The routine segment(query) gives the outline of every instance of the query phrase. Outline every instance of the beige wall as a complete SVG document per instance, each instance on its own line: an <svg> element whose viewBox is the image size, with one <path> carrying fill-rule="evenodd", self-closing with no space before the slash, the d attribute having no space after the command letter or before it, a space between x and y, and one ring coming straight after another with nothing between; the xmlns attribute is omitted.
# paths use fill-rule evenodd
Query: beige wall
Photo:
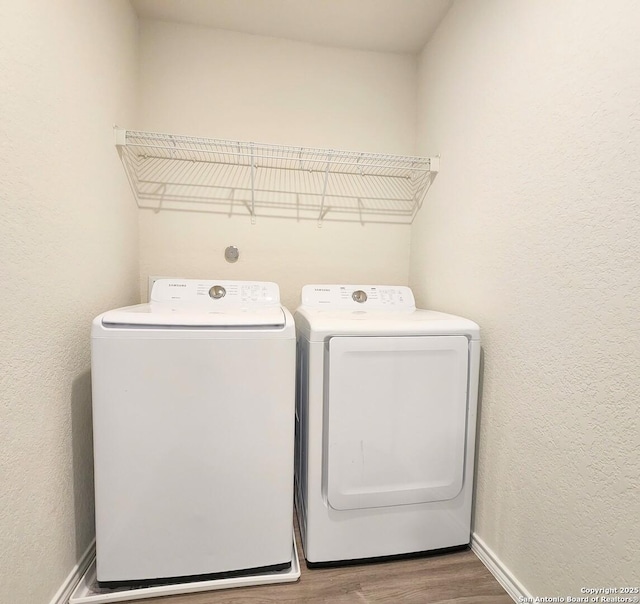
<svg viewBox="0 0 640 604"><path fill-rule="evenodd" d="M32 1L2 3L0 7L0 108L0 251L2 336L0 350L0 602L14 604L40 604L49 602L93 538L93 502L89 332L91 319L104 309L137 301L137 213L113 144L112 124L131 122L136 72L137 21L127 1L106 0Z"/></svg>
<svg viewBox="0 0 640 604"><path fill-rule="evenodd" d="M640 536L638 418L640 395L640 54L638 44L639 4L633 1L556 0L458 0L420 57L419 152L442 154L442 169L412 230L410 281L421 305L469 316L483 327L485 369L480 431L475 531L533 595L578 595L581 587L610 587L640 584Z"/></svg>
<svg viewBox="0 0 640 604"><path fill-rule="evenodd" d="M411 283L421 305L466 315L482 324L486 360L480 434L475 530L528 590L539 595L564 595L581 587L640 583L638 484L640 457L637 443L639 386L640 206L640 58L636 42L640 8L630 0L601 4L594 1L458 0L417 63L411 56L351 51L161 22L143 22L138 60L137 22L127 2L111 0L42 2L33 1L0 5L0 104L3 114L0 124L0 263L3 283L12 286L0 299L0 312L5 322L0 353L0 601L15 604L48 602L93 538L93 511L88 323L102 310L137 301L138 291L145 297L148 274L276 280L287 304L296 306L300 286L312 281ZM263 218L252 226L247 218L136 210L112 143L111 124L127 127L223 138L397 153L443 154L442 168L413 227L302 222ZM227 244L240 246L241 262L229 266L221 256ZM138 120L134 112L136 82L141 85ZM414 149L417 75L418 147Z"/></svg>
<svg viewBox="0 0 640 604"><path fill-rule="evenodd" d="M140 118L135 127L147 130L207 137L404 154L413 154L415 140L416 58L408 55L345 50L232 32L153 21L141 21ZM319 230L314 222L259 217L255 226L246 217L144 210L140 212L141 296L146 297L148 275L270 280L279 282L285 304L296 307L301 286L310 282L368 282L405 284L408 277L409 227L327 223ZM240 248L240 261L232 266L223 260L224 247L233 244Z"/></svg>

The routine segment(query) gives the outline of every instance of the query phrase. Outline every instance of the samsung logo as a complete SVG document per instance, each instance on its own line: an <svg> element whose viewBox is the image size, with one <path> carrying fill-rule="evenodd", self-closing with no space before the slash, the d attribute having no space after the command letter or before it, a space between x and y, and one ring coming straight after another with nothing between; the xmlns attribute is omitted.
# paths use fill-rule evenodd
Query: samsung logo
<svg viewBox="0 0 640 604"><path fill-rule="evenodd" d="M167 285L170 287L186 287L186 284L177 284L171 283Z"/></svg>
<svg viewBox="0 0 640 604"><path fill-rule="evenodd" d="M314 291L319 292L330 292L331 290L327 288L326 289L318 288L314 288Z"/></svg>

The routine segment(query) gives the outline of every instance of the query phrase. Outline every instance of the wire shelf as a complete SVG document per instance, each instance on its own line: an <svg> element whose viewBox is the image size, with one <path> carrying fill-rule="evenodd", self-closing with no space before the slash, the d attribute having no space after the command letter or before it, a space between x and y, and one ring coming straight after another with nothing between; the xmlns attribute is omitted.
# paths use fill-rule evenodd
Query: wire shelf
<svg viewBox="0 0 640 604"><path fill-rule="evenodd" d="M143 208L223 213L228 215L247 214L254 223L257 216L268 216L318 220L319 224L324 220L395 223L407 224L412 222L438 170L439 158L416 157L286 146L183 136L127 130L116 128L116 144L138 205Z"/></svg>

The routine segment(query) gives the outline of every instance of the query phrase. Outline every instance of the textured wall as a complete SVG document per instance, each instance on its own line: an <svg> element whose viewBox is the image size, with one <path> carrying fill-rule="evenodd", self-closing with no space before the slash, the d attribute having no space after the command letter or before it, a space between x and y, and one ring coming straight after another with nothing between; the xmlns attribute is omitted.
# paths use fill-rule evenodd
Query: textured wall
<svg viewBox="0 0 640 604"><path fill-rule="evenodd" d="M353 51L191 26L151 21L141 21L141 45L140 128L161 132L274 143L405 154L414 153L417 58L408 55ZM286 304L296 307L301 286L310 282L354 281L405 284L408 277L409 227L327 223L319 230L314 222L261 218L252 226L248 217L142 211L140 215L141 293L146 296L148 275L272 280L279 283ZM223 260L223 249L232 243L240 248L242 258L232 266Z"/></svg>
<svg viewBox="0 0 640 604"><path fill-rule="evenodd" d="M410 283L422 305L467 316L482 325L485 351L484 393L481 414L475 530L526 587L536 595L565 595L584 586L601 587L640 584L640 459L638 402L640 398L640 56L638 44L639 5L636 1L552 0L457 1L422 54L419 72L419 152L442 153L442 169L412 230Z"/></svg>
<svg viewBox="0 0 640 604"><path fill-rule="evenodd" d="M102 310L137 300L137 213L113 144L112 123L132 120L137 60L137 21L127 1L106 0L31 1L2 3L0 7L0 108L0 251L2 336L0 346L0 602L11 604L39 604L48 603L93 538L93 501L89 337L91 319Z"/></svg>

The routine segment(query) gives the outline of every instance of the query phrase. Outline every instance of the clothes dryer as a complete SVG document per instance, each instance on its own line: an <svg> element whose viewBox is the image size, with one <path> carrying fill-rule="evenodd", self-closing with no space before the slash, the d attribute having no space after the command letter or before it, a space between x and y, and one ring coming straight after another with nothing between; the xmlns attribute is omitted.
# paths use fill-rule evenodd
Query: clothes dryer
<svg viewBox="0 0 640 604"><path fill-rule="evenodd" d="M92 328L92 372L97 553L97 579L102 586L139 585L223 577L289 568L292 557L295 348L295 333L292 315L280 304L278 287L275 283L166 279L155 281L149 303L106 312L95 319Z"/></svg>
<svg viewBox="0 0 640 604"><path fill-rule="evenodd" d="M416 309L413 295L409 287L389 286L310 285L303 287L302 304L295 313L298 347L298 368L296 426L296 502L306 560L310 566L412 554L463 546L469 543L473 480L480 351L479 326L469 320L438 312Z"/></svg>

